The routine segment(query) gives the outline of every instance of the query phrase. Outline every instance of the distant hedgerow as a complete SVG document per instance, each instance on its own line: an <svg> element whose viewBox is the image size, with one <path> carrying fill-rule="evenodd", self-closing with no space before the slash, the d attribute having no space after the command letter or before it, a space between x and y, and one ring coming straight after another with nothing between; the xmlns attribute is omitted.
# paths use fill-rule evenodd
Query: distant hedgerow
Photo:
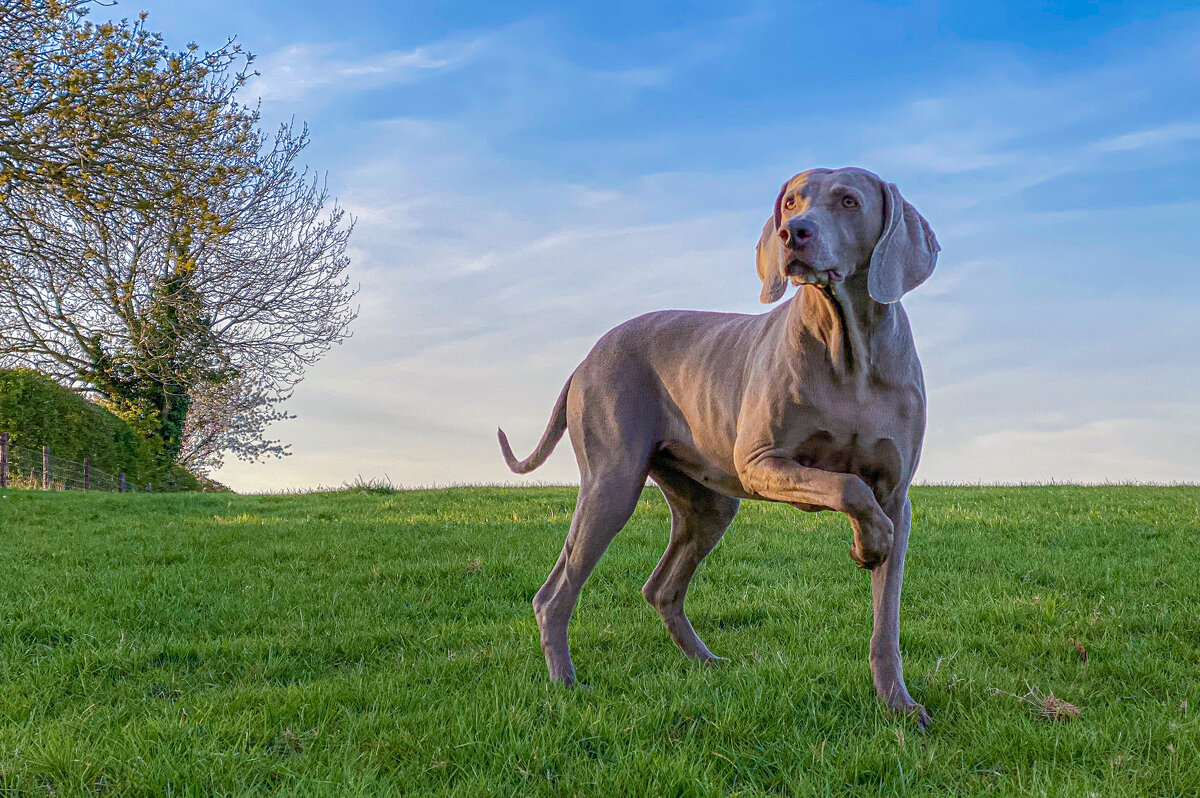
<svg viewBox="0 0 1200 798"><path fill-rule="evenodd" d="M131 482L142 484L156 480L164 481L154 470L155 459L152 443L115 415L33 370L0 370L0 432L8 432L11 446L37 450L46 445L55 457L78 461L89 457L92 467L115 475L124 470Z"/></svg>

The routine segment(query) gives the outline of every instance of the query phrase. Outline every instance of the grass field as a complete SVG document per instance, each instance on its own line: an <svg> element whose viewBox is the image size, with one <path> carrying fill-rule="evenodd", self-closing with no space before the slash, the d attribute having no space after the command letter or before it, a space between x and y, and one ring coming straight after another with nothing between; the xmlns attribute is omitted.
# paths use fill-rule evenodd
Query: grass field
<svg viewBox="0 0 1200 798"><path fill-rule="evenodd" d="M873 695L866 660L870 621L868 579L847 556L849 526L839 515L805 515L783 506L749 502L694 581L688 609L699 634L730 662L717 667L692 666L682 659L639 590L665 544L668 511L652 489L585 589L572 629L576 667L589 689L568 691L548 684L529 602L558 553L574 500L574 490L473 488L395 493L363 491L285 496L54 494L8 491L0 502L0 613L0 794L219 795L273 791L301 795L1014 795L1199 795L1200 774L1200 487L914 488L915 521L906 582L902 637L910 690L933 714L929 733L883 712ZM1040 717L1035 700L1049 692L1082 708L1077 720L1053 722Z"/></svg>

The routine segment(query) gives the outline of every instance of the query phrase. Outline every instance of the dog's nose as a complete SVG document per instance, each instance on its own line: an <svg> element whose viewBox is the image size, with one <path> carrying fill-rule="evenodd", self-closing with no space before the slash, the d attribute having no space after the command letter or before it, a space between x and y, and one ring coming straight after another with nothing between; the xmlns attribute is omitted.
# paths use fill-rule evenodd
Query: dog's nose
<svg viewBox="0 0 1200 798"><path fill-rule="evenodd" d="M786 223L779 231L780 239L784 245L794 249L801 247L815 237L817 233L817 227L815 223L807 219L793 218Z"/></svg>

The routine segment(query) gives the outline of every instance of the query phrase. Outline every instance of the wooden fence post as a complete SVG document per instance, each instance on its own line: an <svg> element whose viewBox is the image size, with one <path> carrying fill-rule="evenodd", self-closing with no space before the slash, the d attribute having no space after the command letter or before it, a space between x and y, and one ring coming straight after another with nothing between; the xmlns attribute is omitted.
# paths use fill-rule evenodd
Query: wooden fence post
<svg viewBox="0 0 1200 798"><path fill-rule="evenodd" d="M83 463L83 476L84 490L86 491L90 490L90 457L85 456Z"/></svg>
<svg viewBox="0 0 1200 798"><path fill-rule="evenodd" d="M126 493L126 475L124 471L119 471L119 493Z"/></svg>
<svg viewBox="0 0 1200 798"><path fill-rule="evenodd" d="M7 488L8 446L8 433L0 433L0 488Z"/></svg>
<svg viewBox="0 0 1200 798"><path fill-rule="evenodd" d="M42 446L42 465L43 469L42 476L42 486L43 490L49 490L50 483L49 460L49 453L48 446Z"/></svg>

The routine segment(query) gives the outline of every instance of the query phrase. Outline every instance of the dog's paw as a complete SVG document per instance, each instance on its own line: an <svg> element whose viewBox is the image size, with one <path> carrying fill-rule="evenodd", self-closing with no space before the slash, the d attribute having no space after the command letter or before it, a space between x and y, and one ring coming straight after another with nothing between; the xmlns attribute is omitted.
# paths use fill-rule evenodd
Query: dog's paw
<svg viewBox="0 0 1200 798"><path fill-rule="evenodd" d="M906 703L888 707L893 711L897 713L911 718L916 721L920 730L924 731L928 729L931 721L929 713L923 705L915 703Z"/></svg>
<svg viewBox="0 0 1200 798"><path fill-rule="evenodd" d="M861 568L872 570L884 562L891 550L894 538L894 530L892 522L886 516L882 516L871 525L856 528L853 543L850 549L850 558Z"/></svg>
<svg viewBox="0 0 1200 798"><path fill-rule="evenodd" d="M884 562L890 549L890 545L880 550L861 549L855 544L850 547L850 557L859 567L868 571L872 570Z"/></svg>

